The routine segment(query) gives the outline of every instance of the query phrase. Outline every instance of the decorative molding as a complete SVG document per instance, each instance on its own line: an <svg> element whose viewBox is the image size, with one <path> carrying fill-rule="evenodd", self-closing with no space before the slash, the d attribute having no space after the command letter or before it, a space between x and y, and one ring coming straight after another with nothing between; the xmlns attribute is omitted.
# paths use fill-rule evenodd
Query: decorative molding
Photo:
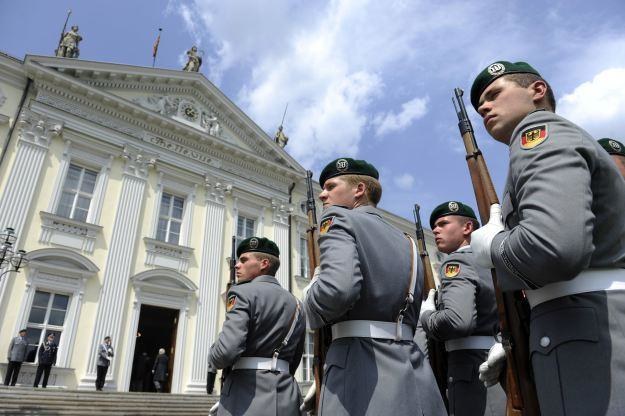
<svg viewBox="0 0 625 416"><path fill-rule="evenodd" d="M144 237L144 241L146 246L146 256L145 265L150 266L157 266L175 269L182 273L188 273L189 263L194 250L193 248L172 244L151 238L147 237Z"/></svg>
<svg viewBox="0 0 625 416"><path fill-rule="evenodd" d="M1 87L0 89L0 107L2 107L5 103L7 98L4 93Z"/></svg>
<svg viewBox="0 0 625 416"><path fill-rule="evenodd" d="M286 201L282 201L274 198L271 200L271 204L273 216L273 221L284 225L288 224L288 219L290 215L294 212L294 208L292 204L288 204Z"/></svg>
<svg viewBox="0 0 625 416"><path fill-rule="evenodd" d="M93 253L96 240L103 228L102 226L74 220L56 215L48 212L41 211L40 216L42 220L41 232L39 241L44 244L55 244L77 249L89 254Z"/></svg>
<svg viewBox="0 0 625 416"><path fill-rule="evenodd" d="M63 130L63 124L60 122L51 120L36 113L24 107L21 112L18 121L18 126L19 138L21 142L26 142L47 149L52 138L61 135Z"/></svg>
<svg viewBox="0 0 625 416"><path fill-rule="evenodd" d="M225 195L229 195L232 194L233 188L233 184L226 184L216 177L206 174L204 178L205 198L207 202L213 202L219 204L224 204Z"/></svg>
<svg viewBox="0 0 625 416"><path fill-rule="evenodd" d="M123 149L121 156L125 161L124 174L131 175L141 179L147 179L148 172L149 168L154 168L159 155L145 150L126 143Z"/></svg>

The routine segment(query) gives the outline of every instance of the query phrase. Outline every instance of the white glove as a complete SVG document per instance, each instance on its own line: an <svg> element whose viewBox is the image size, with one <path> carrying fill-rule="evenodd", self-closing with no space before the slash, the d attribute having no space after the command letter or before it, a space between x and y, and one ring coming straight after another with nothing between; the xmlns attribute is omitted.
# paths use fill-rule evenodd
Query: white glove
<svg viewBox="0 0 625 416"><path fill-rule="evenodd" d="M479 366L479 378L487 388L497 384L502 370L506 361L505 351L501 343L498 342L490 348L487 360Z"/></svg>
<svg viewBox="0 0 625 416"><path fill-rule="evenodd" d="M496 235L503 231L504 227L501 215L501 206L498 204L493 204L490 208L490 218L488 223L471 234L471 249L472 249L475 261L478 265L489 269L494 268L491 256L491 248L492 242Z"/></svg>
<svg viewBox="0 0 625 416"><path fill-rule="evenodd" d="M210 408L209 412L209 416L216 415L220 405L220 402L218 401Z"/></svg>
<svg viewBox="0 0 625 416"><path fill-rule="evenodd" d="M303 402L299 408L300 412L309 412L314 410L316 403L316 385L315 381L313 381L306 394L304 398Z"/></svg>
<svg viewBox="0 0 625 416"><path fill-rule="evenodd" d="M436 290L434 289L430 289L430 290L426 299L426 300L422 301L420 312L420 317L424 312L429 311L434 311L436 308L435 304Z"/></svg>
<svg viewBox="0 0 625 416"><path fill-rule="evenodd" d="M320 267L318 266L316 267L315 267L311 281L307 286L303 288L302 293L302 299L305 299L309 290L312 286L318 279L320 275Z"/></svg>

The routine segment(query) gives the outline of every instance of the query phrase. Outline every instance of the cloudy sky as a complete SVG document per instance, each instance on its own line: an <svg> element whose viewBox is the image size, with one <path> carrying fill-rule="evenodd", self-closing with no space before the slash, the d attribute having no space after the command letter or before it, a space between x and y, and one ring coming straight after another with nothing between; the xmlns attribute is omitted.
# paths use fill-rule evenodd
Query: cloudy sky
<svg viewBox="0 0 625 416"><path fill-rule="evenodd" d="M494 60L528 61L553 85L558 103L558 111L597 137L625 138L625 4L622 0L484 1L304 1L300 0L226 1L208 0L94 1L0 1L0 50L21 59L27 54L52 54L69 7L73 10L69 24L78 24L84 39L80 46L82 59L145 66L152 66L151 50L159 27L164 28L156 66L169 69L181 68L185 61L185 51L195 43L205 55L201 72L256 121L272 137L288 102L285 130L290 139L286 149L304 166L318 173L329 160L342 156L367 159L380 170L384 191L381 207L410 219L413 203L420 203L425 220L438 203L455 198L475 206L451 98L454 86L469 90L475 75ZM507 148L489 138L466 98L466 102L496 187L501 192L507 169Z"/></svg>

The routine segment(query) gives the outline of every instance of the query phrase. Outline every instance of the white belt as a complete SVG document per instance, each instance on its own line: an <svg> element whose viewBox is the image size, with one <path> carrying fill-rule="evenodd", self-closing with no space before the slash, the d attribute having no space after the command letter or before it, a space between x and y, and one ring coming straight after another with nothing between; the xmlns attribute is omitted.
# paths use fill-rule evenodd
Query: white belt
<svg viewBox="0 0 625 416"><path fill-rule="evenodd" d="M241 357L232 367L233 370L241 370L245 369L256 370L272 370L272 358L264 357ZM286 360L278 359L276 364L275 371L286 373L289 373L289 364Z"/></svg>
<svg viewBox="0 0 625 416"><path fill-rule="evenodd" d="M535 290L526 290L525 293L531 308L533 308L542 303L558 298L576 294L600 291L625 290L625 269L617 268L609 269L588 269L583 271L577 276L571 280L553 283Z"/></svg>
<svg viewBox="0 0 625 416"><path fill-rule="evenodd" d="M495 343L495 340L493 336L471 336L467 337L461 338L445 341L445 345L446 351L467 350L481 349L486 350L490 349Z"/></svg>
<svg viewBox="0 0 625 416"><path fill-rule="evenodd" d="M366 320L348 320L332 325L332 339L351 337L365 338L388 339L396 340L397 334L397 322L372 321ZM402 324L402 328L400 340L412 340L414 337L414 332L412 328L406 324Z"/></svg>

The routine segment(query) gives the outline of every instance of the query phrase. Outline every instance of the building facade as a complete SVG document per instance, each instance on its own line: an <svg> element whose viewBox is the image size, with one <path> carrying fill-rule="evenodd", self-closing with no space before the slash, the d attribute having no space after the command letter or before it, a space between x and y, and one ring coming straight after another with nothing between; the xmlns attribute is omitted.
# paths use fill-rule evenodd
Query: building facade
<svg viewBox="0 0 625 416"><path fill-rule="evenodd" d="M17 238L14 248L27 250L30 263L19 273L6 273L0 282L0 350L6 350L11 337L21 328L28 328L29 353L17 383L31 385L34 377L37 348L49 333L56 333L59 351L49 386L92 390L96 375L96 350L106 335L112 337L115 352L104 389L123 391L150 389L146 369L160 347L170 356L169 391L176 393L205 393L207 356L226 314L222 298L228 278L232 243L255 234L273 239L280 247L282 264L277 275L280 284L298 296L307 283L305 185L305 170L202 74L42 56L28 56L22 61L0 53L0 229L14 227ZM311 352L308 346L297 377L304 381L310 378ZM386 212L388 221L413 234L413 223ZM7 363L0 364L3 375Z"/></svg>

